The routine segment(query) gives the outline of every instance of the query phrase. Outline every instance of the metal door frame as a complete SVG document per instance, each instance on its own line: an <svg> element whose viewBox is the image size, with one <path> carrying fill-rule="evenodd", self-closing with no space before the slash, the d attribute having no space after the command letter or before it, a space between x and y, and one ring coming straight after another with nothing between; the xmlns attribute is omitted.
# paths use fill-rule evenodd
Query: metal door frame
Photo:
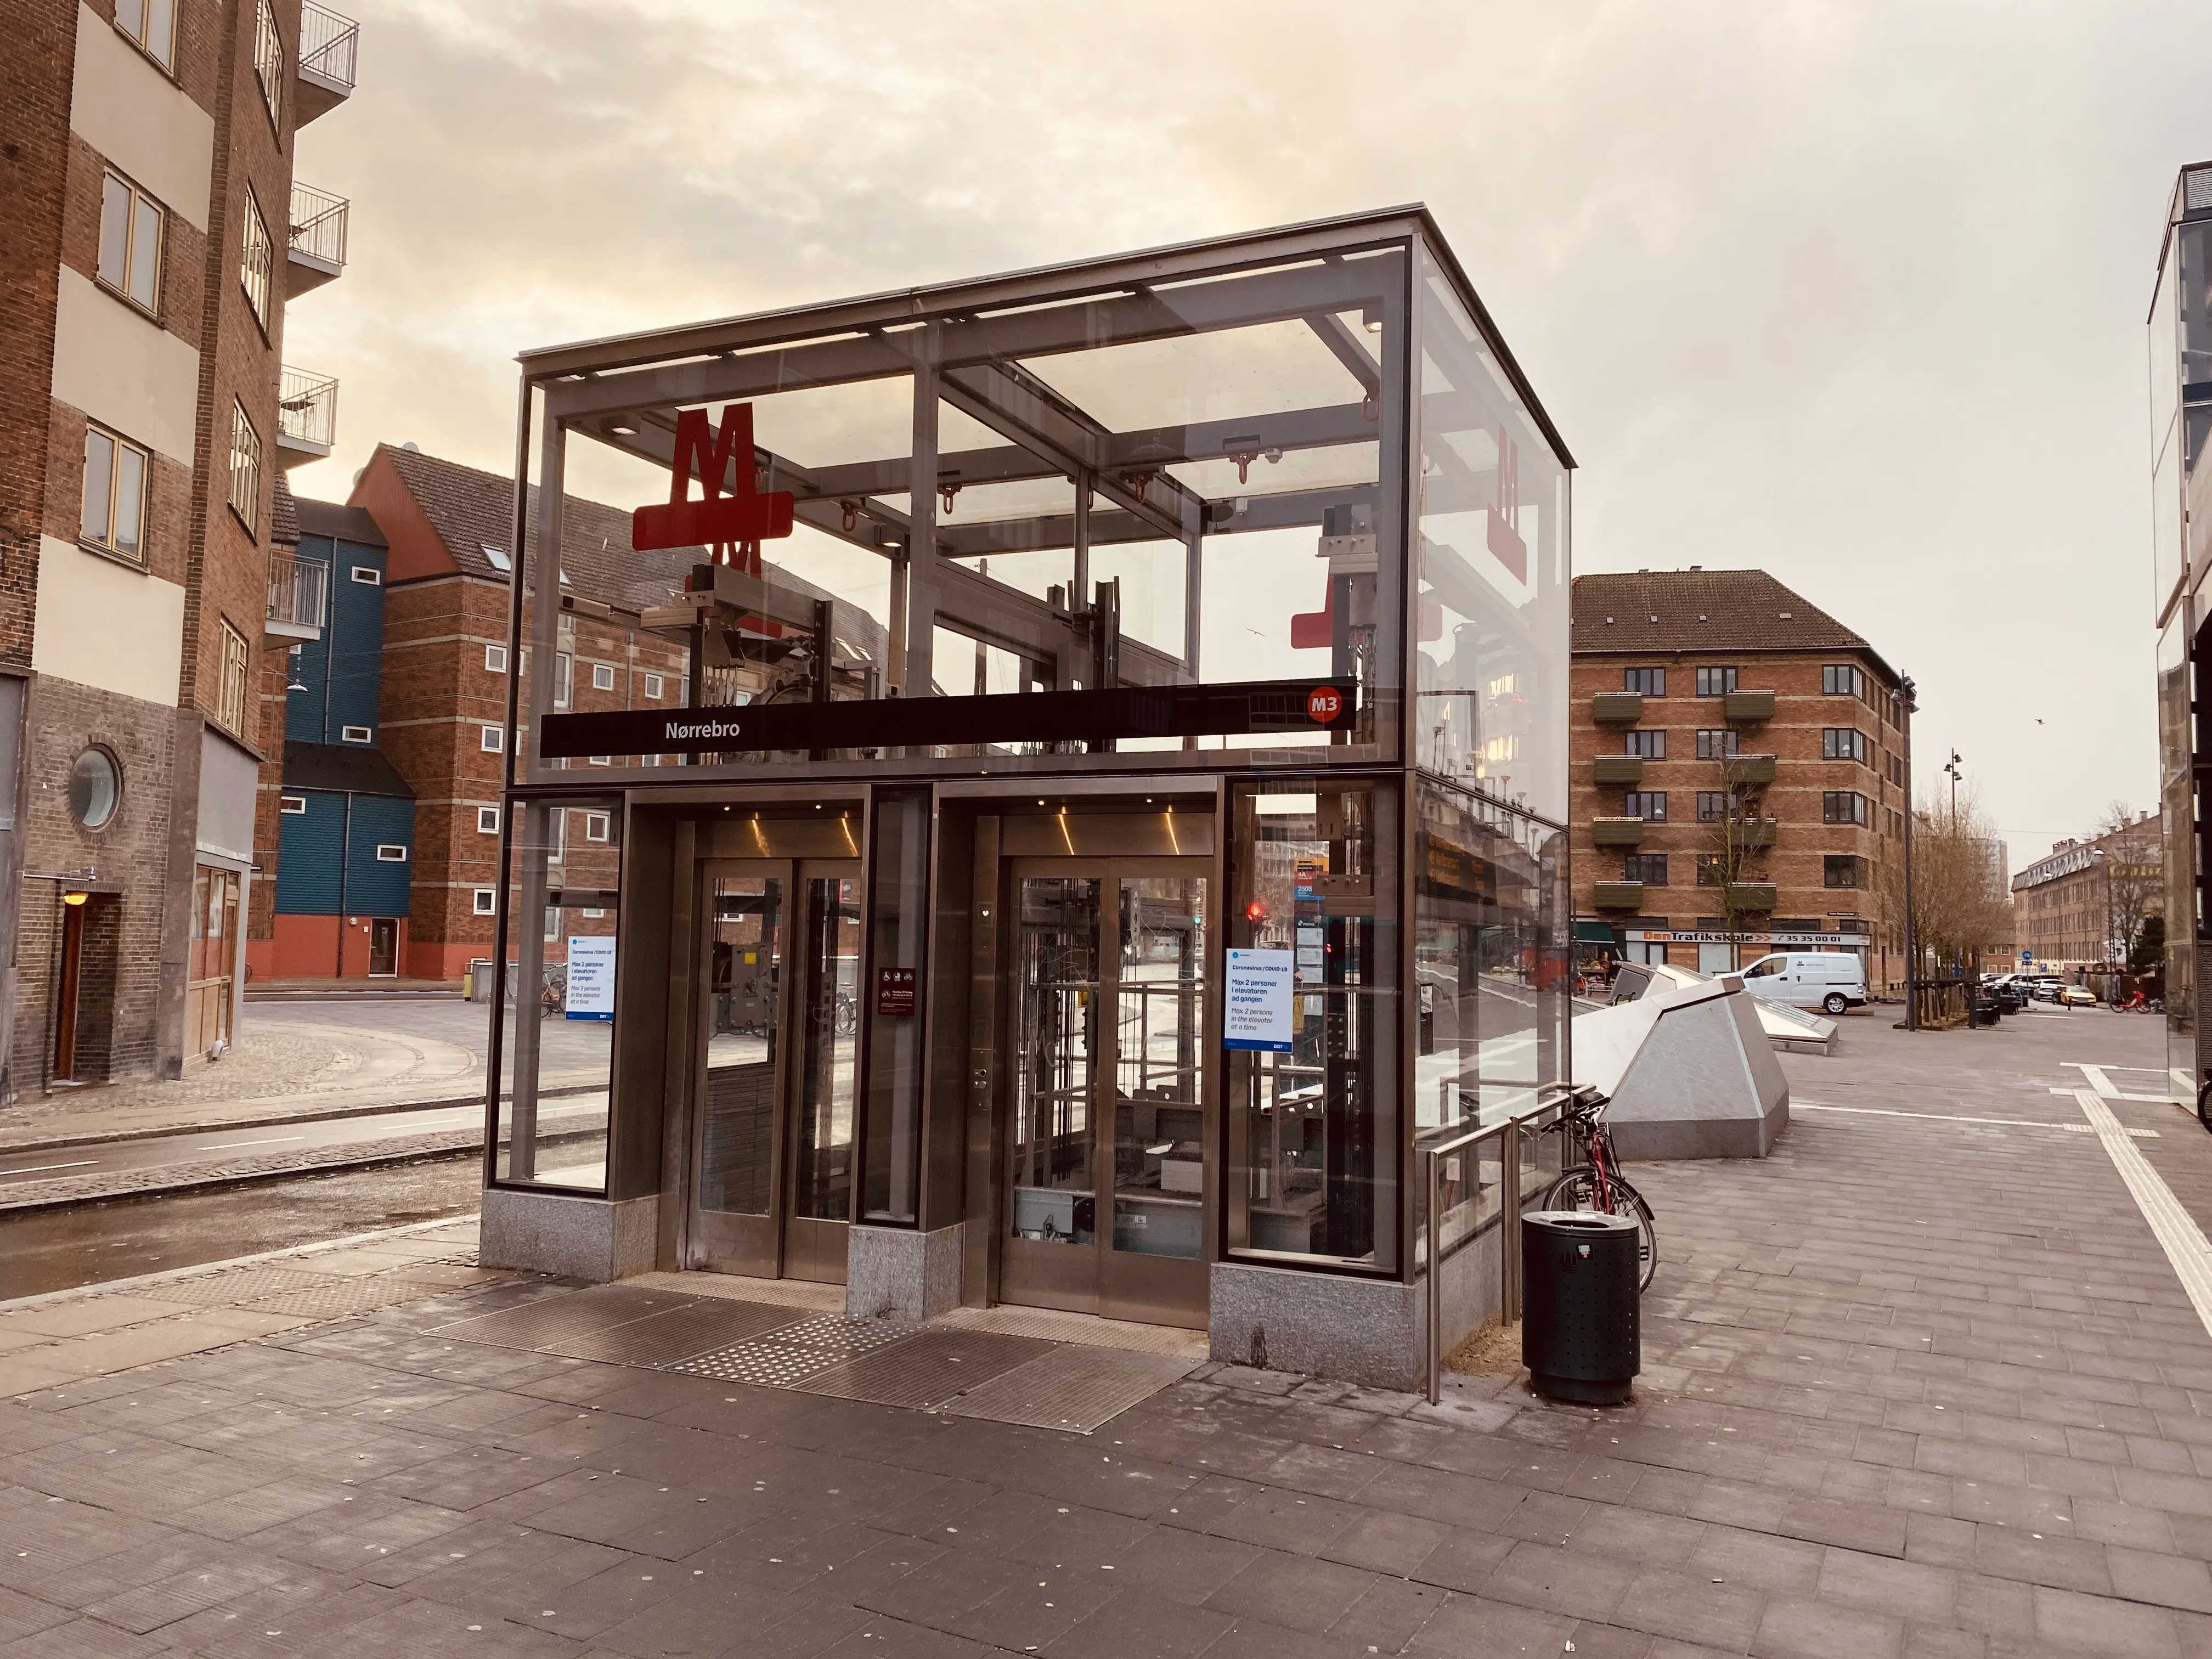
<svg viewBox="0 0 2212 1659"><path fill-rule="evenodd" d="M853 1068L852 1139L848 1153L847 1215L842 1218L798 1216L794 1212L805 1021L804 1000L797 977L782 993L791 1045L781 1058L778 1101L780 1158L777 1167L781 1218L776 1276L842 1284L845 1281L845 1250L860 1198L860 1152L865 1127L866 1097L864 983L870 934L864 859L791 860L795 921L804 925L807 919L804 899L807 884L817 879L852 883L857 939ZM796 975L802 966L795 951L786 958Z"/></svg>
<svg viewBox="0 0 2212 1659"><path fill-rule="evenodd" d="M1000 908L1000 1015L996 1069L1000 1079L993 1116L1004 1152L991 1206L997 1247L993 1300L1050 1307L1150 1323L1207 1327L1221 1194L1222 1067L1218 1036L1221 1012L1213 963L1219 955L1222 889L1217 854L1183 857L1001 856L994 900ZM1200 978L1206 991L1200 1080L1204 1187L1201 1201L1201 1249L1198 1258L1149 1257L1113 1247L1115 1139L1118 1123L1119 1004L1121 956L1121 881L1153 878L1206 879L1210 923L1202 949ZM1098 1050L1094 1054L1090 1151L1095 1234L1090 1250L1017 1238L1010 1231L1020 994L1018 883L1026 878L1094 878L1101 882L1098 993L1101 1003Z"/></svg>

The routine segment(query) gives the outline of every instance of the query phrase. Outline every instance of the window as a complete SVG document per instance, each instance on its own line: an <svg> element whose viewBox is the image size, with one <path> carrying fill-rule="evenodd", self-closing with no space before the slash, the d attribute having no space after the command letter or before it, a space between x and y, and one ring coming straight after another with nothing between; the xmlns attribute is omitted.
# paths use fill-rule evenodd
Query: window
<svg viewBox="0 0 2212 1659"><path fill-rule="evenodd" d="M105 175L96 275L109 288L150 313L158 312L165 216L161 206L118 175L109 172Z"/></svg>
<svg viewBox="0 0 2212 1659"><path fill-rule="evenodd" d="M81 538L86 543L136 562L144 562L143 528L151 455L146 450L100 428L87 427Z"/></svg>
<svg viewBox="0 0 2212 1659"><path fill-rule="evenodd" d="M1821 671L1823 696L1849 696L1865 700L1867 694L1866 680L1858 666L1849 664L1824 665Z"/></svg>
<svg viewBox="0 0 2212 1659"><path fill-rule="evenodd" d="M588 757L588 765L602 767L611 766L611 756L592 756Z"/></svg>
<svg viewBox="0 0 2212 1659"><path fill-rule="evenodd" d="M1735 667L1701 666L1696 670L1697 696L1703 697L1721 696L1737 690L1738 669Z"/></svg>
<svg viewBox="0 0 2212 1659"><path fill-rule="evenodd" d="M341 728L341 742L367 744L373 741L373 732L369 726L358 725L343 725Z"/></svg>
<svg viewBox="0 0 2212 1659"><path fill-rule="evenodd" d="M587 842L604 842L609 841L611 830L611 815L605 812L592 811L585 814L585 832Z"/></svg>
<svg viewBox="0 0 2212 1659"><path fill-rule="evenodd" d="M256 319L265 333L269 327L273 265L273 245L265 220L249 185L245 198L240 272L241 285Z"/></svg>
<svg viewBox="0 0 2212 1659"><path fill-rule="evenodd" d="M1868 802L1865 797L1856 793L1831 791L1823 793L1823 822L1831 824L1865 824L1868 821Z"/></svg>
<svg viewBox="0 0 2212 1659"><path fill-rule="evenodd" d="M544 913L544 941L549 944L556 942L559 937L561 912L560 907L548 907Z"/></svg>
<svg viewBox="0 0 2212 1659"><path fill-rule="evenodd" d="M270 119L281 132L280 112L284 67L283 43L276 26L270 0L257 0L257 14L254 62L257 76Z"/></svg>
<svg viewBox="0 0 2212 1659"><path fill-rule="evenodd" d="M1719 854L1701 854L1697 855L1696 870L1696 882L1698 886L1720 886L1725 884L1725 856Z"/></svg>
<svg viewBox="0 0 2212 1659"><path fill-rule="evenodd" d="M261 493L260 479L262 456L261 441L242 404L234 403L229 470L229 506L252 535L258 535L258 508Z"/></svg>
<svg viewBox="0 0 2212 1659"><path fill-rule="evenodd" d="M504 673L507 670L507 647L501 645L487 645L484 649L484 665L487 672L494 673Z"/></svg>
<svg viewBox="0 0 2212 1659"><path fill-rule="evenodd" d="M549 862L559 863L564 860L568 810L556 807L549 812L550 844L547 856Z"/></svg>
<svg viewBox="0 0 2212 1659"><path fill-rule="evenodd" d="M490 915L495 913L495 890L489 888L477 888L473 890L473 906L472 914L478 915Z"/></svg>
<svg viewBox="0 0 2212 1659"><path fill-rule="evenodd" d="M594 690L613 690L616 684L616 670L611 665L594 664L592 670L592 684Z"/></svg>
<svg viewBox="0 0 2212 1659"><path fill-rule="evenodd" d="M573 683L573 659L570 653L556 653L556 660L554 692L554 707L564 708L570 705Z"/></svg>
<svg viewBox="0 0 2212 1659"><path fill-rule="evenodd" d="M1699 791L1697 799L1697 817L1699 822L1712 823L1724 821L1738 805L1734 791Z"/></svg>
<svg viewBox="0 0 2212 1659"><path fill-rule="evenodd" d="M480 543L484 556L495 570L503 573L510 572L512 562L508 554L501 548Z"/></svg>
<svg viewBox="0 0 2212 1659"><path fill-rule="evenodd" d="M479 806L477 810L477 826L478 833L487 835L497 835L500 829L501 809L496 806Z"/></svg>
<svg viewBox="0 0 2212 1659"><path fill-rule="evenodd" d="M1823 865L1824 886L1832 889L1856 889L1862 886L1863 860L1855 855L1824 855Z"/></svg>
<svg viewBox="0 0 2212 1659"><path fill-rule="evenodd" d="M351 579L355 583L371 586L381 586L381 572L374 567L356 566L351 567L350 573Z"/></svg>
<svg viewBox="0 0 2212 1659"><path fill-rule="evenodd" d="M286 815L304 815L307 811L307 804L304 795L280 795L280 813Z"/></svg>
<svg viewBox="0 0 2212 1659"><path fill-rule="evenodd" d="M1864 734L1855 728L1825 728L1822 734L1822 759L1826 760L1848 760L1866 763L1869 745Z"/></svg>
<svg viewBox="0 0 2212 1659"><path fill-rule="evenodd" d="M1624 859L1624 879L1649 886L1663 887L1668 885L1667 859L1663 854L1629 854Z"/></svg>
<svg viewBox="0 0 2212 1659"><path fill-rule="evenodd" d="M242 737L246 736L249 673L247 642L241 634L226 621L219 623L221 660L216 718L225 727Z"/></svg>
<svg viewBox="0 0 2212 1659"><path fill-rule="evenodd" d="M499 753L503 751L503 735L501 727L495 726L485 726L481 728L480 746L483 752Z"/></svg>
<svg viewBox="0 0 2212 1659"><path fill-rule="evenodd" d="M648 672L644 677L644 697L648 700L659 700L663 696L663 678L660 674Z"/></svg>
<svg viewBox="0 0 2212 1659"><path fill-rule="evenodd" d="M586 920L603 919L607 914L605 908L586 907L582 908L580 914Z"/></svg>
<svg viewBox="0 0 2212 1659"><path fill-rule="evenodd" d="M1667 817L1667 796L1665 792L1629 792L1624 797L1624 815L1632 817L1641 817L1650 822L1664 823Z"/></svg>
<svg viewBox="0 0 2212 1659"><path fill-rule="evenodd" d="M1732 729L1699 730L1697 734L1697 757L1702 760L1721 759L1735 757L1738 752L1738 732Z"/></svg>
<svg viewBox="0 0 2212 1659"><path fill-rule="evenodd" d="M1632 667L1625 670L1624 688L1628 692L1653 696L1663 696L1665 693L1665 671L1663 667Z"/></svg>
<svg viewBox="0 0 2212 1659"><path fill-rule="evenodd" d="M166 69L172 67L173 57L175 0L117 0L114 20L118 27Z"/></svg>
<svg viewBox="0 0 2212 1659"><path fill-rule="evenodd" d="M114 757L105 749L95 745L81 752L74 762L69 781L68 805L74 821L88 830L100 830L113 819L119 800L121 781L119 766Z"/></svg>
<svg viewBox="0 0 2212 1659"><path fill-rule="evenodd" d="M1664 730L1633 729L1624 733L1624 753L1632 757L1656 759L1665 757Z"/></svg>
<svg viewBox="0 0 2212 1659"><path fill-rule="evenodd" d="M380 844L376 847L375 856L377 860L384 862L407 862L409 855L409 850L406 846L399 844Z"/></svg>

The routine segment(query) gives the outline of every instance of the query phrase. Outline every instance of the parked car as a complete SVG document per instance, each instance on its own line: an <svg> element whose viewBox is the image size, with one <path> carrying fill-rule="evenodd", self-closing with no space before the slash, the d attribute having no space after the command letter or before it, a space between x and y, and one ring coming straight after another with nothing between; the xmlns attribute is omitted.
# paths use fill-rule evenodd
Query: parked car
<svg viewBox="0 0 2212 1659"><path fill-rule="evenodd" d="M2055 978L2045 979L2039 978L2032 982L2030 995L2033 1000L2055 1003L2058 1002L2063 987L2062 982Z"/></svg>
<svg viewBox="0 0 2212 1659"><path fill-rule="evenodd" d="M1985 988L1987 995L1999 1008L2002 1013L2014 1014L2021 1012L2027 1001L2027 994L2009 975L1992 982Z"/></svg>
<svg viewBox="0 0 2212 1659"><path fill-rule="evenodd" d="M1742 970L1745 989L1765 1000L1803 1008L1817 1008L1833 1017L1869 1000L1863 960L1854 952L1774 953L1759 958Z"/></svg>
<svg viewBox="0 0 2212 1659"><path fill-rule="evenodd" d="M2072 1007L2075 1006L2094 1007L2099 1005L2095 994L2084 986L2069 985L2060 988L2057 1000L2062 1006Z"/></svg>

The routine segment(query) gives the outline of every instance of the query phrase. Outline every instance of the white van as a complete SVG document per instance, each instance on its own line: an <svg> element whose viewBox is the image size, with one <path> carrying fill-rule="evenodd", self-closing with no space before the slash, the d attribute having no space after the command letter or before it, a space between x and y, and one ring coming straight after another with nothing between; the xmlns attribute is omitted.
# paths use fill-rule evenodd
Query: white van
<svg viewBox="0 0 2212 1659"><path fill-rule="evenodd" d="M1803 1008L1817 1008L1834 1017L1868 1001L1868 990L1863 959L1854 952L1771 953L1749 964L1742 971L1746 990L1765 1000Z"/></svg>

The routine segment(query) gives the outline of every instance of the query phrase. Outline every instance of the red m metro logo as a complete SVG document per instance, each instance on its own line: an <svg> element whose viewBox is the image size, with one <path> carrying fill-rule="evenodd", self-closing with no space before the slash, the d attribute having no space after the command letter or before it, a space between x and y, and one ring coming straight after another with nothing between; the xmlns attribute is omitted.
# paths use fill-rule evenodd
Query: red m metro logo
<svg viewBox="0 0 2212 1659"><path fill-rule="evenodd" d="M644 550L706 544L726 550L732 544L749 545L755 556L746 562L757 568L757 542L789 536L793 532L794 498L789 491L757 493L755 475L752 405L733 404L726 406L719 434L714 434L704 410L684 410L678 415L668 502L636 508L633 516L633 548ZM702 500L689 500L689 485L695 476L702 486ZM722 490L736 461L735 487L726 496Z"/></svg>

